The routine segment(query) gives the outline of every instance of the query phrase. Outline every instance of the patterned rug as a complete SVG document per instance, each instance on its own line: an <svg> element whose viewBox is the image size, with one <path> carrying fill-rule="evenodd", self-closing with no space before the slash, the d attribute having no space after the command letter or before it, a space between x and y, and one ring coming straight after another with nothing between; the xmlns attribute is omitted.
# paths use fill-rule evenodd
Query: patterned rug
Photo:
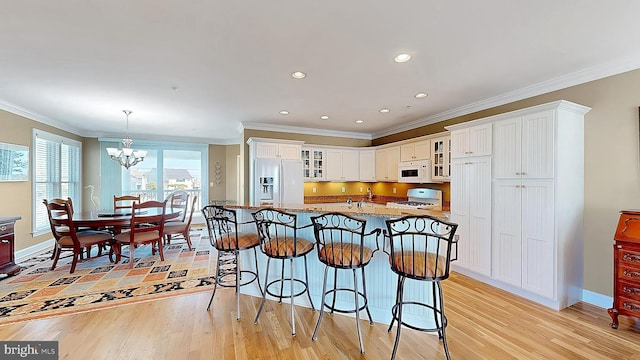
<svg viewBox="0 0 640 360"><path fill-rule="evenodd" d="M0 279L0 325L58 315L80 312L156 299L164 297L212 290L216 264L215 252L209 243L208 238L202 235L202 229L193 229L191 237L194 249L189 250L183 238L173 237L170 244L164 247L165 261L161 261L158 255L152 255L150 245L136 248L133 270L130 266L127 258L123 258L123 262L116 264L111 263L108 256L95 257L79 262L74 273L70 275L71 257L61 258L55 270L50 272L51 261L51 252L45 253L19 264L23 270L17 275Z"/></svg>

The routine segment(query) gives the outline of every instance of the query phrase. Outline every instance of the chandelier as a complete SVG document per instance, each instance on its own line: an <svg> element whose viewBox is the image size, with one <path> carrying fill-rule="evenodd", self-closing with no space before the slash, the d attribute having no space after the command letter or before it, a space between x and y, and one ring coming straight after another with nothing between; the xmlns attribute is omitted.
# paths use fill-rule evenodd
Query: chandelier
<svg viewBox="0 0 640 360"><path fill-rule="evenodd" d="M128 169L133 166L142 161L143 161L148 151L140 150L134 150L130 147L133 143L128 134L128 125L129 121L128 118L132 111L128 110L122 110L126 115L126 127L127 133L126 137L122 141L123 147L122 149L110 148L106 148L106 150L111 159L117 162L122 166Z"/></svg>

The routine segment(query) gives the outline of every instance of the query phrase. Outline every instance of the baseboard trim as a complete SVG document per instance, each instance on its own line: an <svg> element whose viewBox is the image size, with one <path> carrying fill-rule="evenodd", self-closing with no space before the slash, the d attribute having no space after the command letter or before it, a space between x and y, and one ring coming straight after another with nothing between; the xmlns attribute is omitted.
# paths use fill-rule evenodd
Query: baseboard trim
<svg viewBox="0 0 640 360"><path fill-rule="evenodd" d="M16 263L23 262L37 255L49 250L52 250L54 245L54 240L52 237L51 239L44 241L24 249L19 250L15 252L15 259Z"/></svg>
<svg viewBox="0 0 640 360"><path fill-rule="evenodd" d="M583 302L606 309L611 307L613 303L613 297L601 294L587 290L583 289L582 300Z"/></svg>

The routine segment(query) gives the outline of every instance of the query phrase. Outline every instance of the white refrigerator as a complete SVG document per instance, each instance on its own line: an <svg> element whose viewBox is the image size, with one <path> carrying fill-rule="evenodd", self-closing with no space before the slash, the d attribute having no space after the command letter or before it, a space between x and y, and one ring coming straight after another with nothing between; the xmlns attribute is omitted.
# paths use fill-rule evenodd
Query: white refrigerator
<svg viewBox="0 0 640 360"><path fill-rule="evenodd" d="M303 168L302 160L265 159L261 158L254 160L254 175L252 180L251 205L256 206L267 205L278 207L285 205L296 205L304 203L304 191Z"/></svg>

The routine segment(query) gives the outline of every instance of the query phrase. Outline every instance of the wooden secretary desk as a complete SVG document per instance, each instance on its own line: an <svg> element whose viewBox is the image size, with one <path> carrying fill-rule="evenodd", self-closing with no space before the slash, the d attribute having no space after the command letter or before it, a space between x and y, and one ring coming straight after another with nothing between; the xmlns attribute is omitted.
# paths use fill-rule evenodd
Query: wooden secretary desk
<svg viewBox="0 0 640 360"><path fill-rule="evenodd" d="M618 329L618 315L624 315L634 317L640 319L640 210L622 210L619 220L614 238L614 288L613 307L607 310L612 319L611 328Z"/></svg>

